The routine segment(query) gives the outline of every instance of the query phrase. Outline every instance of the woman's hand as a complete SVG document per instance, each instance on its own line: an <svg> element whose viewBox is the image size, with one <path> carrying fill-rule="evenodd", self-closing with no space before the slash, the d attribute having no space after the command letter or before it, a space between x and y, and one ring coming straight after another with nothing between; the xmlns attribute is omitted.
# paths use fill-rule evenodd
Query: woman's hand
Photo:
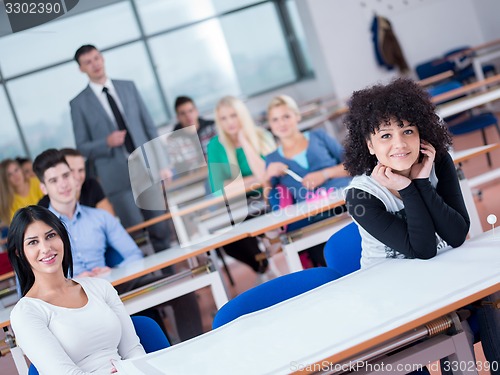
<svg viewBox="0 0 500 375"><path fill-rule="evenodd" d="M375 179L379 184L389 189L398 191L403 189L407 187L411 182L409 178L393 172L391 168L385 166L379 163L374 168L372 172L371 177Z"/></svg>
<svg viewBox="0 0 500 375"><path fill-rule="evenodd" d="M414 164L411 169L410 174L410 179L418 179L429 178L435 158L436 151L434 147L429 143L425 141L421 141L421 147L420 151L423 155L422 161Z"/></svg>
<svg viewBox="0 0 500 375"><path fill-rule="evenodd" d="M306 188L310 190L313 190L318 187L322 185L326 180L324 173L321 170L319 171L309 173L304 177L302 181L302 185Z"/></svg>
<svg viewBox="0 0 500 375"><path fill-rule="evenodd" d="M284 163L280 162L273 162L268 165L268 166L266 170L265 178L269 181L272 177L275 177L284 175L286 170L287 170L289 166Z"/></svg>

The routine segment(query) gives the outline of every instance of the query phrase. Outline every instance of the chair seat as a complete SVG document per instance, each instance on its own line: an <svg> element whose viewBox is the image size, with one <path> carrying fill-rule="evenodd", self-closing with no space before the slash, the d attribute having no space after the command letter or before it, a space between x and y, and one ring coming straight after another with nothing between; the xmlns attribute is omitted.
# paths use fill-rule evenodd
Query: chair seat
<svg viewBox="0 0 500 375"><path fill-rule="evenodd" d="M454 135L460 135L468 133L488 127L497 124L497 119L492 113L489 112L473 116L455 125L449 127L450 132Z"/></svg>
<svg viewBox="0 0 500 375"><path fill-rule="evenodd" d="M284 275L266 282L242 293L225 304L217 313L213 321L212 328L215 329L234 320L240 316L269 307L296 296L334 280L338 279L341 276L331 268L321 267L316 268L312 268Z"/></svg>

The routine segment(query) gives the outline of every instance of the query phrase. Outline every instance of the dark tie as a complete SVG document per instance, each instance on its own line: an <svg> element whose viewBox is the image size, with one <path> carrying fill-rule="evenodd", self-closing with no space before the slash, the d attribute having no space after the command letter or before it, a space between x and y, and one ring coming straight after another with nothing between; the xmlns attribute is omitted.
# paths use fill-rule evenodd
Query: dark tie
<svg viewBox="0 0 500 375"><path fill-rule="evenodd" d="M122 115L120 111L114 98L110 95L108 87L103 87L103 91L106 95L108 101L114 116L119 130L125 130L127 131L125 139L125 146L128 152L131 153L135 150L135 146L129 133Z"/></svg>

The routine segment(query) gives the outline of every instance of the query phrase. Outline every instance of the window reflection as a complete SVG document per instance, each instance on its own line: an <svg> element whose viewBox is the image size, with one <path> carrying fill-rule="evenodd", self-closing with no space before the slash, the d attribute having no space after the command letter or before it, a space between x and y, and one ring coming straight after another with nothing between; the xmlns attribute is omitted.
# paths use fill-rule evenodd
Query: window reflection
<svg viewBox="0 0 500 375"><path fill-rule="evenodd" d="M135 0L141 20L143 24L146 34L156 33L157 32L170 29L215 16L215 15L258 2L258 0L156 0Z"/></svg>
<svg viewBox="0 0 500 375"><path fill-rule="evenodd" d="M305 65L306 72L309 74L313 74L313 67L308 48L304 30L302 25L297 7L295 0L287 0L286 4L287 6L293 28L301 50Z"/></svg>
<svg viewBox="0 0 500 375"><path fill-rule="evenodd" d="M79 46L86 44L93 44L102 49L139 37L139 32L136 21L132 12L130 2L123 2L52 22L27 30L0 38L0 51L9 51L13 53L0 53L0 64L4 77L8 78L25 72L73 58L74 53Z"/></svg>
<svg viewBox="0 0 500 375"><path fill-rule="evenodd" d="M221 18L221 23L229 48L241 88L245 95L251 95L297 80L279 22L275 8L271 2L242 11L230 14ZM256 22L258 19L258 28Z"/></svg>
<svg viewBox="0 0 500 375"><path fill-rule="evenodd" d="M75 62L66 64L8 82L7 87L10 93L24 135L32 157L49 148L74 147L74 141L69 108L69 102L86 84L86 78L79 71Z"/></svg>
<svg viewBox="0 0 500 375"><path fill-rule="evenodd" d="M173 102L178 95L188 95L193 97L201 111L212 109L218 99L227 94L239 95L241 91L237 82L236 75L222 30L218 21L214 19L183 29L150 39L150 45L162 86L170 102L170 107L173 108Z"/></svg>
<svg viewBox="0 0 500 375"><path fill-rule="evenodd" d="M142 42L137 42L132 44L105 52L104 55L108 77L112 79L122 79L134 81L137 88L157 126L164 125L168 120L168 118L160 98L160 92L150 64L147 58L145 47Z"/></svg>
<svg viewBox="0 0 500 375"><path fill-rule="evenodd" d="M18 156L25 156L26 154L22 146L21 140L19 136L18 130L15 124L14 118L8 104L4 90L4 86L0 85L0 103L1 125L0 150L0 160L7 158L14 158Z"/></svg>

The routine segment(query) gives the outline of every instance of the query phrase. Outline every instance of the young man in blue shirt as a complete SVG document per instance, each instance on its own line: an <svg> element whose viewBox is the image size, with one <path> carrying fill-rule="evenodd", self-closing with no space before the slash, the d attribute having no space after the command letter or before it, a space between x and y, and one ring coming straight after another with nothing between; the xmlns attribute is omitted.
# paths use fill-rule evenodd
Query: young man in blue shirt
<svg viewBox="0 0 500 375"><path fill-rule="evenodd" d="M50 149L45 151L36 158L33 165L35 173L40 180L42 191L49 196L50 202L49 208L67 227L72 244L74 271L74 276L96 276L109 270L105 263L105 250L110 247L117 251L124 259L118 266L144 257L142 252L117 219L105 211L81 205L77 202L76 193L76 183L70 168L61 152L54 149Z"/></svg>
<svg viewBox="0 0 500 375"><path fill-rule="evenodd" d="M65 224L70 235L73 257L73 270L75 277L90 276L96 276L110 271L105 262L105 252L109 246L117 251L124 260L115 267L118 267L143 257L142 252L117 219L104 210L89 207L78 204L76 196L76 182L63 153L55 149L48 149L35 158L33 165L34 171L41 183L41 189L50 199L49 209ZM191 293L167 302L173 307L177 317L177 327L180 339L183 341L193 337L203 332L200 313L195 294ZM156 313L152 317L162 324ZM146 314L151 316L151 311Z"/></svg>

